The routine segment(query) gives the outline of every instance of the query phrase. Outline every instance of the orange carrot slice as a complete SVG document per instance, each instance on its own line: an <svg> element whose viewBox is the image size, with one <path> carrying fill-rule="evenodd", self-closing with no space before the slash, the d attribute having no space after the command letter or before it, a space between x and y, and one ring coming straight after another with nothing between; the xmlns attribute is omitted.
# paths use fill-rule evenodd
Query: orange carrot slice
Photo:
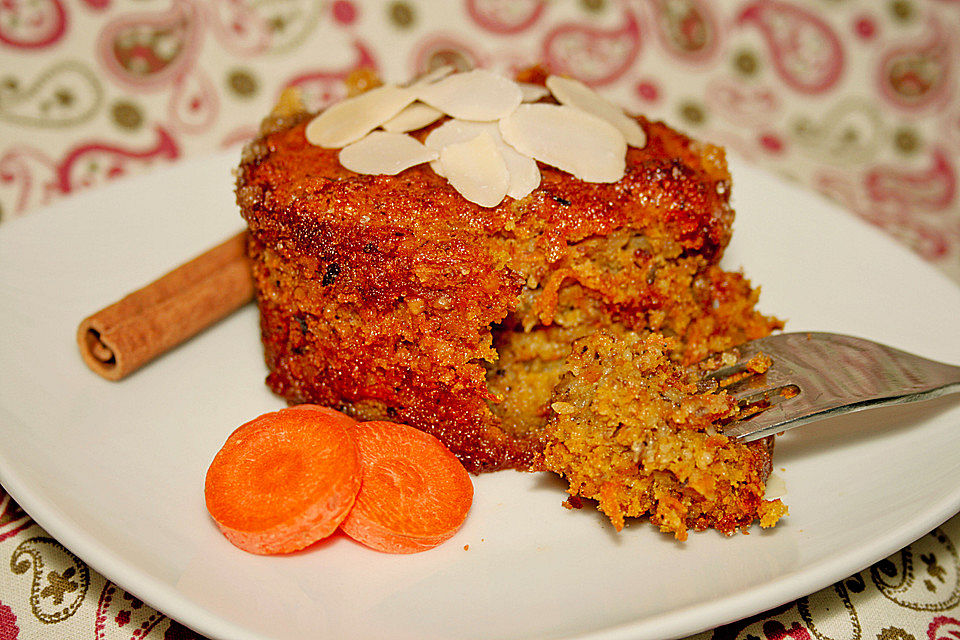
<svg viewBox="0 0 960 640"><path fill-rule="evenodd" d="M314 405L300 405L265 414L241 426L231 434L209 467L205 482L205 498L208 511L224 535L237 547L256 554L287 553L301 549L331 534L350 511L360 486L361 474L357 449L351 430L356 421L341 413Z"/></svg>
<svg viewBox="0 0 960 640"><path fill-rule="evenodd" d="M364 422L356 425L353 430L360 456L363 479L354 507L339 527L350 537L376 550L392 553L413 553L433 548L453 536L463 523L472 503L473 487L470 477L458 459L436 438L412 427L386 422Z"/></svg>

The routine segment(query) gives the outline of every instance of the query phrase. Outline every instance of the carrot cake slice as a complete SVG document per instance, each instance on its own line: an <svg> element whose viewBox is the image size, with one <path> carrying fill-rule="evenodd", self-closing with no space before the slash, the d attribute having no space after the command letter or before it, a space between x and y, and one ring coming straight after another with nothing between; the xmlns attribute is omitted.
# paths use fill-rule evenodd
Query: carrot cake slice
<svg viewBox="0 0 960 640"><path fill-rule="evenodd" d="M473 473L506 469L573 471L562 463L559 448L568 420L554 410L571 381L558 384L580 357L570 347L633 334L665 336L664 363L689 364L711 353L770 333L782 324L756 310L758 292L741 273L722 269L718 264L732 233L731 181L722 148L692 139L662 123L620 115L609 120L627 131L617 142L614 126L588 112L596 105L586 88L533 69L521 79L547 88L488 126L453 113L462 108L443 87L387 86L362 94L362 114L386 112L414 96L441 106L435 120L401 134L375 128L355 143L329 142L356 124L350 109L336 105L318 116L291 100L264 122L260 136L245 148L237 174L236 197L249 232L269 387L292 403L311 402L336 408L363 420L384 419L409 424L437 436ZM586 123L622 147L615 177L578 175L577 161L555 160L528 135L541 114ZM527 188L489 203L456 167L476 156L476 173L498 177L497 154L513 163L522 154ZM700 513L691 505L678 521L696 529L706 523L726 529L745 523L747 502L739 512L721 500L725 515ZM751 490L762 492L760 447L719 447L758 479ZM483 82L493 88L483 108L514 91L486 75L440 74L429 83ZM406 154L412 148L418 163L393 170L363 169ZM608 507L616 523L640 507ZM668 522L667 499L654 509L658 522ZM675 423L667 421L658 432L665 447ZM601 483L580 489L578 495L598 494ZM637 409L624 395L622 411L633 414ZM691 430L676 428L674 437L683 441ZM695 475L693 483L706 491L706 480ZM573 103L586 96L583 110Z"/></svg>

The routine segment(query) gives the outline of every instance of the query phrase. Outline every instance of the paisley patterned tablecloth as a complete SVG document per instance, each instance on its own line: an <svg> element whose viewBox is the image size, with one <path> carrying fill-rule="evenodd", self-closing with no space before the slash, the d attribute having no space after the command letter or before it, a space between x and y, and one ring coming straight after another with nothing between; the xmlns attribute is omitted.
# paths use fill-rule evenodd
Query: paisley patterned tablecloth
<svg viewBox="0 0 960 640"><path fill-rule="evenodd" d="M28 214L61 197L190 156L240 146L286 85L299 85L312 108L342 96L342 80L357 67L372 67L389 79L402 80L437 64L478 65L510 71L540 61L600 89L632 109L666 121L838 200L854 215L885 230L960 283L960 85L960 2L954 0L535 0L380 1L322 0L0 0L0 221ZM900 552L831 587L757 617L701 634L698 638L960 640L960 519L959 515ZM198 636L100 576L43 531L0 488L0 640L36 638L193 638Z"/></svg>

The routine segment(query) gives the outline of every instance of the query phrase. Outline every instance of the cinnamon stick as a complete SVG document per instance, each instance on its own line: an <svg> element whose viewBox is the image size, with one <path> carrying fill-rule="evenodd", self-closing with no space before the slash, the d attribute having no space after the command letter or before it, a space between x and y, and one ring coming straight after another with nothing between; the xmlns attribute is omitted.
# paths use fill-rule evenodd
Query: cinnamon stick
<svg viewBox="0 0 960 640"><path fill-rule="evenodd" d="M140 289L83 320L79 325L77 339L83 360L95 372L109 380L119 380L243 306L253 298L254 289L250 266L245 252L246 231L239 233Z"/></svg>

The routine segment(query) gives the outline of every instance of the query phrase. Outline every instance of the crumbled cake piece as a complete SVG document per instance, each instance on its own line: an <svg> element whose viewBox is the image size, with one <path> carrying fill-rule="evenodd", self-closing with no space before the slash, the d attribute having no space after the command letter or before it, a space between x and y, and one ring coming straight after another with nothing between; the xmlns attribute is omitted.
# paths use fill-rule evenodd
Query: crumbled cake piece
<svg viewBox="0 0 960 640"><path fill-rule="evenodd" d="M544 444L544 466L566 478L574 507L580 498L593 498L619 531L628 517L648 516L660 529L684 540L689 529L700 530L712 527L728 535L757 521L764 527L771 527L787 512L780 500L764 500L765 481L770 472L772 439L746 444L724 436L720 424L738 413L736 404L726 392L698 392L696 371L679 366L670 356L678 350L678 343L659 334L601 331L575 342L551 401L551 415L539 434Z"/></svg>

